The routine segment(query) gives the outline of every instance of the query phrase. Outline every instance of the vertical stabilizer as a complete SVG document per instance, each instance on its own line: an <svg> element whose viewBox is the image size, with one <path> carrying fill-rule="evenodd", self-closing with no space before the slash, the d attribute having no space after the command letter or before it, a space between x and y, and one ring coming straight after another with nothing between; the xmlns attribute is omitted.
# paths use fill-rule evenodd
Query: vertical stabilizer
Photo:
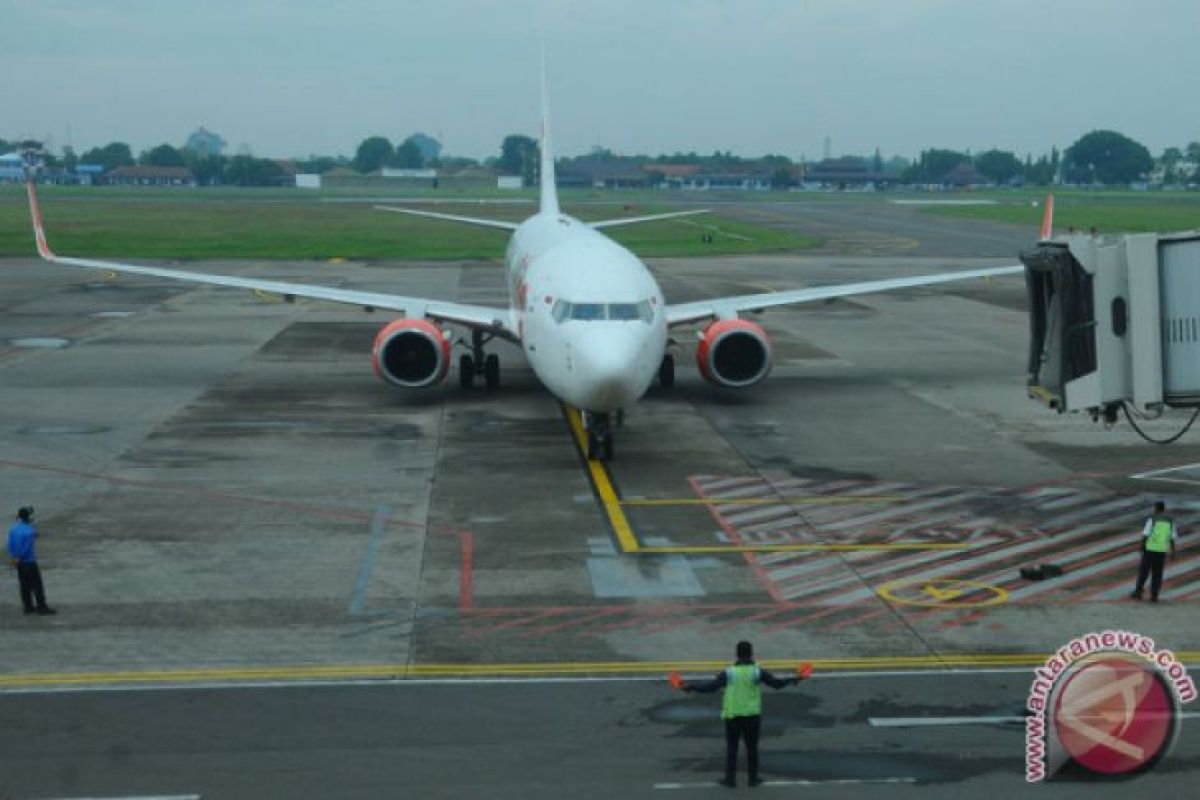
<svg viewBox="0 0 1200 800"><path fill-rule="evenodd" d="M1054 198L1052 193L1047 195L1044 206L1044 214L1042 224L1040 231L1040 241L1050 240L1053 236Z"/></svg>
<svg viewBox="0 0 1200 800"><path fill-rule="evenodd" d="M540 144L540 211L547 214L558 214L559 210L553 154L551 140L545 54L543 50L542 57L541 82L541 98L542 118Z"/></svg>

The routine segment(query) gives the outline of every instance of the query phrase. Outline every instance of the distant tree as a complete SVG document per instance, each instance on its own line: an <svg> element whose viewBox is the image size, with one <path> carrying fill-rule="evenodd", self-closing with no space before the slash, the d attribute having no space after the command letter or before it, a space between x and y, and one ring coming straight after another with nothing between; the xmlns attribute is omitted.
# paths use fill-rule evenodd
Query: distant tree
<svg viewBox="0 0 1200 800"><path fill-rule="evenodd" d="M276 184L282 173L282 168L272 160L256 158L250 155L238 155L228 159L224 172L224 182L231 185L242 186L267 186Z"/></svg>
<svg viewBox="0 0 1200 800"><path fill-rule="evenodd" d="M409 168L414 169L424 167L425 161L421 150L411 137L397 147L388 162L389 166L400 168Z"/></svg>
<svg viewBox="0 0 1200 800"><path fill-rule="evenodd" d="M1160 160L1166 167L1171 168L1183 160L1184 156L1182 150L1177 147L1168 147L1163 150Z"/></svg>
<svg viewBox="0 0 1200 800"><path fill-rule="evenodd" d="M788 168L782 166L774 170L770 177L771 188L775 190L786 190L796 185L796 181Z"/></svg>
<svg viewBox="0 0 1200 800"><path fill-rule="evenodd" d="M480 166L480 162L476 159L459 156L442 156L439 160L440 167L452 171L458 171L471 168L476 168Z"/></svg>
<svg viewBox="0 0 1200 800"><path fill-rule="evenodd" d="M106 172L121 166L132 166L135 162L129 145L121 142L113 142L101 148L94 148L84 153L80 158L82 163L93 164L103 166Z"/></svg>
<svg viewBox="0 0 1200 800"><path fill-rule="evenodd" d="M70 172L74 172L79 162L78 158L71 146L64 146L63 151L62 164L64 169ZM4 151L3 147L0 147L0 152Z"/></svg>
<svg viewBox="0 0 1200 800"><path fill-rule="evenodd" d="M1200 141L1192 142L1187 145L1185 152L1188 160L1195 164L1200 165Z"/></svg>
<svg viewBox="0 0 1200 800"><path fill-rule="evenodd" d="M1038 186L1046 186L1054 183L1056 176L1056 169L1054 165L1054 152L1049 156L1043 155L1035 162L1028 155L1023 170L1025 177L1028 182Z"/></svg>
<svg viewBox="0 0 1200 800"><path fill-rule="evenodd" d="M533 185L536 172L536 166L538 162L538 145L535 140L527 136L514 134L505 137L501 146L501 155L497 165L504 174L513 175L522 175L525 185Z"/></svg>
<svg viewBox="0 0 1200 800"><path fill-rule="evenodd" d="M876 147L872 161L872 171L877 174L883 174L883 160L880 149Z"/></svg>
<svg viewBox="0 0 1200 800"><path fill-rule="evenodd" d="M4 139L0 137L0 154L6 154L16 149L15 143L11 143Z"/></svg>
<svg viewBox="0 0 1200 800"><path fill-rule="evenodd" d="M977 155L975 159L975 166L978 171L996 184L1005 184L1022 173L1022 164L1011 152L994 149Z"/></svg>
<svg viewBox="0 0 1200 800"><path fill-rule="evenodd" d="M912 165L908 159L901 156L894 156L883 163L882 172L887 175L897 177L901 175Z"/></svg>
<svg viewBox="0 0 1200 800"><path fill-rule="evenodd" d="M189 148L182 151L187 166L200 186L208 186L222 184L229 158L216 154L201 154Z"/></svg>
<svg viewBox="0 0 1200 800"><path fill-rule="evenodd" d="M340 157L311 155L306 159L296 159L296 163L297 172L311 174L322 174L330 171L342 165L344 158Z"/></svg>
<svg viewBox="0 0 1200 800"><path fill-rule="evenodd" d="M375 171L388 164L394 155L394 146L383 136L373 136L362 141L357 148L353 163L354 168L361 173L367 173Z"/></svg>
<svg viewBox="0 0 1200 800"><path fill-rule="evenodd" d="M141 153L138 160L141 165L145 166L168 167L185 166L186 162L183 153L168 144L163 144Z"/></svg>
<svg viewBox="0 0 1200 800"><path fill-rule="evenodd" d="M949 172L960 164L971 161L970 155L962 152L940 149L931 149L922 152L920 158L905 171L902 178L907 183L924 183L929 184L940 183Z"/></svg>
<svg viewBox="0 0 1200 800"><path fill-rule="evenodd" d="M404 143L412 142L418 148L420 152L423 165L431 164L439 159L441 153L442 147L441 143L436 139L422 132L415 132L405 139Z"/></svg>
<svg viewBox="0 0 1200 800"><path fill-rule="evenodd" d="M1153 161L1148 150L1142 145L1117 132L1108 130L1098 130L1086 134L1065 151L1063 161L1065 178L1071 183L1127 184L1143 178L1153 167Z"/></svg>

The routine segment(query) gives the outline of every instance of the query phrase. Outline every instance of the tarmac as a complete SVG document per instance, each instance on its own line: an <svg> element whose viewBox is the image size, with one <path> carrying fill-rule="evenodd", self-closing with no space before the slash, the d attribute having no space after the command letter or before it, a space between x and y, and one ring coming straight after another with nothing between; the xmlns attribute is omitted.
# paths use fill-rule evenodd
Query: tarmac
<svg viewBox="0 0 1200 800"><path fill-rule="evenodd" d="M812 684L768 699L767 790L873 796L1022 790L1022 726L988 721L909 730L870 725L869 718L1020 717L1034 666L1075 636L1105 628L1140 631L1192 663L1200 647L1192 617L1200 594L1200 554L1186 540L1200 518L1200 448L1194 435L1167 449L1148 446L1127 429L1054 413L1026 397L1027 324L1021 278L996 279L772 311L760 316L775 345L775 369L763 386L735 394L707 386L692 367L693 332L679 331L679 378L673 390L652 389L618 433L616 460L604 468L584 462L569 411L539 386L516 349L501 344L502 387L399 392L371 374L368 348L387 317L321 304L55 268L28 258L0 261L0 507L37 506L42 567L55 617L22 616L13 578L0 611L0 796L379 797L405 786L422 796L656 796L706 789L719 770L720 730L713 699L670 694L666 673L711 674L748 638L768 665L785 672L802 658L818 666ZM875 243L862 252L652 261L669 301L1017 263L1001 249L1024 232L996 225L941 234L946 221L879 209L863 227ZM195 263L183 268L504 305L503 269L494 263ZM1186 538L1158 606L1130 601L1141 520L1159 496L1173 508ZM1183 790L1198 765L1186 724L1176 753L1138 785L1170 796ZM823 207L812 213L853 241L852 220ZM1026 582L1019 567L1059 563L1062 577ZM1070 781L1050 787L1055 796L1120 789ZM973 230L980 238L970 257L944 255ZM1186 421L1173 414L1151 429L1164 434Z"/></svg>

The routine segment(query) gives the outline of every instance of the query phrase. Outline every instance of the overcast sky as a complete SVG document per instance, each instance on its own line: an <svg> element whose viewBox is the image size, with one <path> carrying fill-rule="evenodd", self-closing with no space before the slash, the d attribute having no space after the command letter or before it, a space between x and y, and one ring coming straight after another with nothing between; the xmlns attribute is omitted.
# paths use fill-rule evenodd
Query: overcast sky
<svg viewBox="0 0 1200 800"><path fill-rule="evenodd" d="M506 133L538 131L540 42L546 41L555 145L559 155L578 154L600 145L625 154L728 149L746 157L771 153L819 159L827 135L834 154L917 155L922 148L1003 149L1037 156L1097 128L1113 128L1147 145L1153 153L1200 139L1200 3L1195 0L421 0L342 0L338 3L294 0L0 0L0 72L6 79L0 111L0 138L35 137L84 149L119 139L138 151L163 142L179 145L201 124L260 157L351 154L364 137L379 134L397 142L418 129L441 139L447 153L481 157L496 154Z"/></svg>

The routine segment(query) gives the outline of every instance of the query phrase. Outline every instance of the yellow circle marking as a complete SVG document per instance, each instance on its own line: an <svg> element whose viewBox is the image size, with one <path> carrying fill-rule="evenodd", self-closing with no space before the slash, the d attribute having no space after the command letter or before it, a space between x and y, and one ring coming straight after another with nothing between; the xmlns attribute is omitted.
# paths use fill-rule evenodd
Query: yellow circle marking
<svg viewBox="0 0 1200 800"><path fill-rule="evenodd" d="M1008 600L1008 592L1002 588L976 581L963 579L924 579L917 577L890 582L879 587L876 593L885 600L899 604L923 607L978 608L1001 604ZM972 599L968 596L982 592L983 598Z"/></svg>

